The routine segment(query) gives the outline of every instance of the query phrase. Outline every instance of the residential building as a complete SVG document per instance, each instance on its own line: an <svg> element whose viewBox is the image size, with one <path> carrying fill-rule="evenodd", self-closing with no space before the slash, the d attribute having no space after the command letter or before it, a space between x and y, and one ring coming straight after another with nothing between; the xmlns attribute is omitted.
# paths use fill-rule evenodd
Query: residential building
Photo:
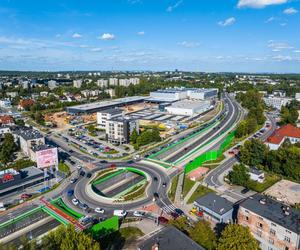
<svg viewBox="0 0 300 250"><path fill-rule="evenodd" d="M20 147L23 153L27 156L31 158L35 156L31 156L31 148L35 146L45 144L45 139L43 135L38 131L33 129L27 128L21 128L15 131L14 132L14 133L17 137L19 141Z"/></svg>
<svg viewBox="0 0 300 250"><path fill-rule="evenodd" d="M14 124L14 120L12 116L10 115L0 115L0 124L3 125L12 125Z"/></svg>
<svg viewBox="0 0 300 250"><path fill-rule="evenodd" d="M73 80L73 87L76 88L81 88L82 84L82 80L80 79L78 80Z"/></svg>
<svg viewBox="0 0 300 250"><path fill-rule="evenodd" d="M0 138L4 138L5 134L10 133L11 133L11 130L9 126L0 126Z"/></svg>
<svg viewBox="0 0 300 250"><path fill-rule="evenodd" d="M107 121L124 115L124 111L120 109L116 108L113 108L105 110L98 112L97 113L97 124L99 128L104 129L106 128L106 125Z"/></svg>
<svg viewBox="0 0 300 250"><path fill-rule="evenodd" d="M109 86L117 86L118 84L118 79L116 78L109 78Z"/></svg>
<svg viewBox="0 0 300 250"><path fill-rule="evenodd" d="M156 231L158 232L153 235L152 235L144 241L138 245L138 250L180 250L204 250L206 249L202 247L185 234L183 233L179 230L172 226L168 226L166 227L161 228L163 229Z"/></svg>
<svg viewBox="0 0 300 250"><path fill-rule="evenodd" d="M300 93L296 93L295 95L295 99L298 101L300 101Z"/></svg>
<svg viewBox="0 0 300 250"><path fill-rule="evenodd" d="M0 100L0 107L3 108L11 108L12 107L11 102L9 99L4 99Z"/></svg>
<svg viewBox="0 0 300 250"><path fill-rule="evenodd" d="M48 82L48 86L50 90L52 90L58 87L58 85L56 81L55 80L51 80L49 81Z"/></svg>
<svg viewBox="0 0 300 250"><path fill-rule="evenodd" d="M207 193L209 194L203 196L199 198L194 202L194 206L198 209L198 211L197 215L203 219L207 221L208 221L214 225L220 223L231 223L233 220L233 212L234 208L233 206L234 204L230 201L214 193Z"/></svg>
<svg viewBox="0 0 300 250"><path fill-rule="evenodd" d="M139 129L139 125L138 120L134 119L123 118L117 117L119 118L114 118L110 120L107 120L106 125L106 135L109 142L114 143L121 144L130 142L130 135L135 128L138 133Z"/></svg>
<svg viewBox="0 0 300 250"><path fill-rule="evenodd" d="M108 86L108 80L104 79L100 79L97 81L97 85L101 88L107 88Z"/></svg>
<svg viewBox="0 0 300 250"><path fill-rule="evenodd" d="M112 98L116 96L115 94L115 90L113 89L106 89L105 92L110 95L111 99Z"/></svg>
<svg viewBox="0 0 300 250"><path fill-rule="evenodd" d="M291 98L280 97L268 96L269 97L264 97L263 99L266 105L266 106L271 107L278 110L282 110L280 109L284 106L286 106L289 102L290 104Z"/></svg>
<svg viewBox="0 0 300 250"><path fill-rule="evenodd" d="M212 107L210 101L205 101L187 100L184 100L173 103L171 106L166 106L165 109L168 113L176 115L178 115L193 116L201 114L211 109Z"/></svg>
<svg viewBox="0 0 300 250"><path fill-rule="evenodd" d="M292 208L286 205L268 197L260 194L256 194L244 200L239 204L238 215L238 224L248 227L255 238L259 243L262 250L299 250L300 234L300 211Z"/></svg>
<svg viewBox="0 0 300 250"><path fill-rule="evenodd" d="M272 135L271 136L267 138L266 142L265 142L268 147L272 150L277 150L281 145L284 141L285 139L289 139L292 144L299 142L300 142L300 128L298 128L290 124L287 124L274 131Z"/></svg>
<svg viewBox="0 0 300 250"><path fill-rule="evenodd" d="M27 110L36 102L32 99L23 99L21 100L20 101L18 106L18 110L22 111Z"/></svg>
<svg viewBox="0 0 300 250"><path fill-rule="evenodd" d="M19 95L18 92L12 91L14 92L6 92L6 95L11 98L14 98L18 96Z"/></svg>
<svg viewBox="0 0 300 250"><path fill-rule="evenodd" d="M140 83L140 79L138 78L130 78L128 79L119 79L119 85L121 86L128 87L130 84L135 85L139 84Z"/></svg>
<svg viewBox="0 0 300 250"><path fill-rule="evenodd" d="M265 176L263 171L256 168L250 168L249 170L250 178L251 180L256 181L260 183L263 183L265 179Z"/></svg>

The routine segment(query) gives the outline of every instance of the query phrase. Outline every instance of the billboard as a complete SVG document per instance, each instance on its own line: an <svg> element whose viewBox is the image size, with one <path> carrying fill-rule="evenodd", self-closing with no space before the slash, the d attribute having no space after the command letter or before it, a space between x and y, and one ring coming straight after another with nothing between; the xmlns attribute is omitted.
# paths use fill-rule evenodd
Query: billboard
<svg viewBox="0 0 300 250"><path fill-rule="evenodd" d="M39 168L46 168L52 166L57 166L58 164L58 155L57 148L52 148L48 149L42 150L36 152L36 156L37 166Z"/></svg>

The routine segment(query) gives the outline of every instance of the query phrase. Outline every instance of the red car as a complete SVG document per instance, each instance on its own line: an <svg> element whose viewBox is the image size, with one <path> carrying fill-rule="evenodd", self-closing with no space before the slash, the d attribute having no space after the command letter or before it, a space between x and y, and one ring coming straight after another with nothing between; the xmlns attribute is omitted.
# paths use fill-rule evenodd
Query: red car
<svg viewBox="0 0 300 250"><path fill-rule="evenodd" d="M158 218L159 223L166 224L170 221L166 218L161 216L159 217Z"/></svg>
<svg viewBox="0 0 300 250"><path fill-rule="evenodd" d="M27 199L33 196L31 194L27 194L25 193L21 195L21 199Z"/></svg>

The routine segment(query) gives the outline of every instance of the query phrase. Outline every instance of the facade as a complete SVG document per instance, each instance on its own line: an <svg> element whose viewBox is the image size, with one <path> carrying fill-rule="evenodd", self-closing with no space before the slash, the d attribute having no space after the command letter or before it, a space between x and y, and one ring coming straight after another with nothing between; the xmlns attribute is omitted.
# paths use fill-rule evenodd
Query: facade
<svg viewBox="0 0 300 250"><path fill-rule="evenodd" d="M260 183L263 183L265 179L265 176L263 171L255 168L251 168L249 169L250 179L256 181Z"/></svg>
<svg viewBox="0 0 300 250"><path fill-rule="evenodd" d="M97 85L101 88L107 88L108 86L108 80L103 79L99 79L98 81L97 79Z"/></svg>
<svg viewBox="0 0 300 250"><path fill-rule="evenodd" d="M198 215L203 219L207 221L208 221L214 225L220 223L231 223L233 220L233 203L222 197L213 193L208 193L208 194L199 198L194 202L194 206L198 209Z"/></svg>
<svg viewBox="0 0 300 250"><path fill-rule="evenodd" d="M128 87L130 84L135 85L139 84L140 83L140 79L138 78L130 78L128 79L119 79L119 85L121 86Z"/></svg>
<svg viewBox="0 0 300 250"><path fill-rule="evenodd" d="M97 124L99 128L104 129L106 128L106 123L107 121L124 115L124 111L120 109L108 109L100 112L97 112Z"/></svg>
<svg viewBox="0 0 300 250"><path fill-rule="evenodd" d="M11 106L11 101L8 99L3 99L1 100L0 101L0 107L3 108L11 108L12 104Z"/></svg>
<svg viewBox="0 0 300 250"><path fill-rule="evenodd" d="M117 86L118 84L118 79L116 78L109 78L109 86Z"/></svg>
<svg viewBox="0 0 300 250"><path fill-rule="evenodd" d="M135 128L138 133L139 129L139 125L138 120L134 119L118 118L113 118L115 119L108 120L106 123L106 135L109 142L114 143L120 144L129 143L130 139L130 135Z"/></svg>
<svg viewBox="0 0 300 250"><path fill-rule="evenodd" d="M105 93L109 94L111 98L115 97L115 90L113 89L107 89L106 88Z"/></svg>
<svg viewBox="0 0 300 250"><path fill-rule="evenodd" d="M24 154L32 159L35 156L32 156L31 149L32 148L35 146L45 144L45 139L42 134L39 133L39 131L31 129L19 129L21 130L14 131L14 133L17 137L19 139L20 147L21 149Z"/></svg>
<svg viewBox="0 0 300 250"><path fill-rule="evenodd" d="M58 85L56 81L52 80L51 80L49 81L48 82L48 86L50 90L52 90L58 87Z"/></svg>
<svg viewBox="0 0 300 250"><path fill-rule="evenodd" d="M10 115L0 115L0 124L3 125L12 125L14 124L14 120L12 116Z"/></svg>
<svg viewBox="0 0 300 250"><path fill-rule="evenodd" d="M300 101L300 93L296 93L295 95L295 99L298 101Z"/></svg>
<svg viewBox="0 0 300 250"><path fill-rule="evenodd" d="M293 125L289 124L287 124L276 130L274 132L271 136L267 138L266 143L267 146L272 150L277 150L281 145L284 141L285 139L289 139L292 144L299 142L300 142L300 128L294 127Z"/></svg>
<svg viewBox="0 0 300 250"><path fill-rule="evenodd" d="M217 98L218 94L218 89L210 88L212 89L194 89L188 90L188 96L190 99L205 100L210 100L216 98Z"/></svg>
<svg viewBox="0 0 300 250"><path fill-rule="evenodd" d="M76 88L81 88L82 82L82 80L73 80L73 87Z"/></svg>
<svg viewBox="0 0 300 250"><path fill-rule="evenodd" d="M240 203L238 213L238 224L248 227L255 238L259 243L262 250L299 250L300 232L300 211L294 209L268 197L260 194L256 194L253 196L248 198Z"/></svg>
<svg viewBox="0 0 300 250"><path fill-rule="evenodd" d="M211 105L210 101L201 101L187 100L183 100L174 103L170 106L165 107L165 109L168 113L176 115L194 116L195 115L201 114L211 109Z"/></svg>
<svg viewBox="0 0 300 250"><path fill-rule="evenodd" d="M57 147L52 146L44 144L40 144L42 145L36 145L31 148L30 151L31 160L37 163L37 167L41 169L53 167L58 168L58 154Z"/></svg>
<svg viewBox="0 0 300 250"><path fill-rule="evenodd" d="M286 104L290 103L291 99L290 98L280 97L268 96L270 97L267 97L263 98L264 102L265 102L266 106L274 108L278 110L281 110L282 107L288 105Z"/></svg>

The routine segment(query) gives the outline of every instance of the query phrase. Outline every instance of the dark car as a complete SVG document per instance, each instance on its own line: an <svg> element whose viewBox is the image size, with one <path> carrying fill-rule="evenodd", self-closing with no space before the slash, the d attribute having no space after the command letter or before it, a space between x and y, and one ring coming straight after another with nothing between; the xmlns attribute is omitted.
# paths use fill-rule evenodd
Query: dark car
<svg viewBox="0 0 300 250"><path fill-rule="evenodd" d="M158 181L158 178L156 177L153 178L154 181Z"/></svg>
<svg viewBox="0 0 300 250"><path fill-rule="evenodd" d="M72 160L70 160L70 163L73 165L77 164Z"/></svg>
<svg viewBox="0 0 300 250"><path fill-rule="evenodd" d="M153 196L155 200L159 199L159 194L155 192L153 195Z"/></svg>
<svg viewBox="0 0 300 250"><path fill-rule="evenodd" d="M132 160L127 161L128 164L133 164L135 162Z"/></svg>
<svg viewBox="0 0 300 250"><path fill-rule="evenodd" d="M89 178L93 175L91 173L87 173L86 177Z"/></svg>
<svg viewBox="0 0 300 250"><path fill-rule="evenodd" d="M178 215L183 216L184 214L184 213L181 209L177 208L176 207L175 211Z"/></svg>
<svg viewBox="0 0 300 250"><path fill-rule="evenodd" d="M248 188L244 188L244 189L240 191L242 192L240 193L245 194L250 191Z"/></svg>
<svg viewBox="0 0 300 250"><path fill-rule="evenodd" d="M170 221L166 218L161 216L159 217L158 218L158 222L164 224L166 224Z"/></svg>
<svg viewBox="0 0 300 250"><path fill-rule="evenodd" d="M85 172L84 171L80 171L80 175L83 176L85 176Z"/></svg>
<svg viewBox="0 0 300 250"><path fill-rule="evenodd" d="M179 216L180 215L175 212L171 212L171 214L169 215L171 215L173 219L177 219Z"/></svg>
<svg viewBox="0 0 300 250"><path fill-rule="evenodd" d="M75 191L71 189L67 191L67 195L70 197L73 196L74 192Z"/></svg>
<svg viewBox="0 0 300 250"><path fill-rule="evenodd" d="M108 163L106 160L102 160L99 162L103 164Z"/></svg>
<svg viewBox="0 0 300 250"><path fill-rule="evenodd" d="M164 181L162 184L163 187L166 187L167 185L166 181L165 183Z"/></svg>

